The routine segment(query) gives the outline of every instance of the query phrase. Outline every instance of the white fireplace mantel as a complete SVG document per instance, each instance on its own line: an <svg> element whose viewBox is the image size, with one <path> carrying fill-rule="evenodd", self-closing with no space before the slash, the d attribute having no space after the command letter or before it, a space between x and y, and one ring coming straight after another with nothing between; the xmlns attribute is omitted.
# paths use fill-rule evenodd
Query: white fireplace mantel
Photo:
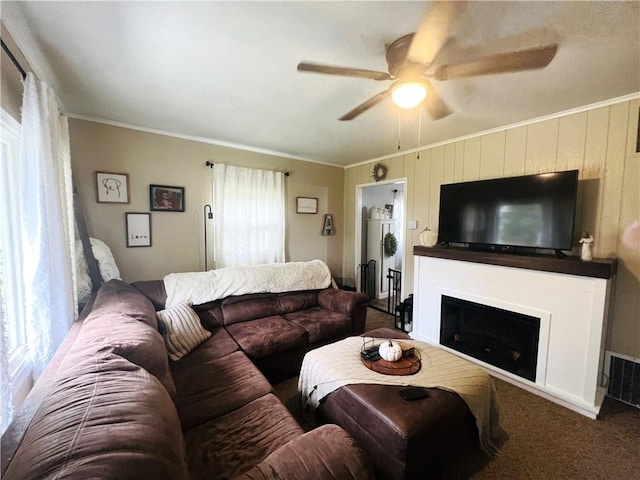
<svg viewBox="0 0 640 480"><path fill-rule="evenodd" d="M615 260L597 260L588 264L569 257L561 259L538 256L519 256L496 253L482 253L440 248L414 247L414 304L412 337L438 346L481 365L494 375L589 417L597 418L606 390L601 384L607 317L612 280L616 265ZM450 296L540 318L540 332L535 383L441 345L440 338L441 295Z"/></svg>

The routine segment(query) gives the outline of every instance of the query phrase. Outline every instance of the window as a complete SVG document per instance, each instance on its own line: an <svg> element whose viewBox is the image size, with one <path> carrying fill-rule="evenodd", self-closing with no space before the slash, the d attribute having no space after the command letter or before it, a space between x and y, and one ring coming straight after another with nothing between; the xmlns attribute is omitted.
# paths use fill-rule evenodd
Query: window
<svg viewBox="0 0 640 480"><path fill-rule="evenodd" d="M216 264L217 268L230 266L249 265L284 262L285 214L284 173L240 167L215 163L214 169L214 183L215 199L214 203Z"/></svg>
<svg viewBox="0 0 640 480"><path fill-rule="evenodd" d="M2 109L0 115L1 148L0 167L0 323L3 334L1 343L2 347L2 412L2 431L10 422L12 410L18 407L31 387L31 371L26 339L24 304L22 295L21 258L21 246L17 235L21 226L18 221L15 189L17 184L17 168L20 157L20 125Z"/></svg>

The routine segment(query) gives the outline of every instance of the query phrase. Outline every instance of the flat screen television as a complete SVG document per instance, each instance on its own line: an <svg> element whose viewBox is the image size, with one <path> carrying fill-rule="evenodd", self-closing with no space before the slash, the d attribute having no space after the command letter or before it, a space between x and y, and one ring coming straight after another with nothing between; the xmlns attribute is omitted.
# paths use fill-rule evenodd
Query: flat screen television
<svg viewBox="0 0 640 480"><path fill-rule="evenodd" d="M439 244L462 243L469 247L508 252L527 251L534 249L550 249L559 254L564 250L572 250L578 183L578 170L566 171L441 185L438 237Z"/></svg>

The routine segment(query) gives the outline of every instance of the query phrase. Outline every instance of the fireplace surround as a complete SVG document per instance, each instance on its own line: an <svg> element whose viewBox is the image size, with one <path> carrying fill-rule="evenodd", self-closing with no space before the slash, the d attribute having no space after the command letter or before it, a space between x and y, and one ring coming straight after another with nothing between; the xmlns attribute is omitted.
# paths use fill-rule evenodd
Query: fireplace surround
<svg viewBox="0 0 640 480"><path fill-rule="evenodd" d="M592 262L581 262L576 257L558 258L551 256L529 256L416 246L414 250L414 321L412 337L441 347L481 365L498 377L592 418L597 418L606 389L601 385L606 330L612 281L617 267L615 260L597 259ZM539 320L536 362L525 369L529 371L525 376L495 365L485 358L476 358L449 345L441 337L442 325L442 303L444 297L454 298L456 302L472 302L492 313L484 316L492 322L503 311L514 312L517 318L532 317ZM517 355L518 348L512 348L512 355Z"/></svg>

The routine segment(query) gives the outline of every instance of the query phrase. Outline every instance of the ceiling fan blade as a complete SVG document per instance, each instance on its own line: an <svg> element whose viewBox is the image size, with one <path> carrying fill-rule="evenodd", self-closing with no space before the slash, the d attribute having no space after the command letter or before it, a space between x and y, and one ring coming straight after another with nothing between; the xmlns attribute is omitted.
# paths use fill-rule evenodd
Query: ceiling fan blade
<svg viewBox="0 0 640 480"><path fill-rule="evenodd" d="M452 112L442 98L434 88L429 84L428 93L424 105L428 113L433 120L438 120L443 118L451 114Z"/></svg>
<svg viewBox="0 0 640 480"><path fill-rule="evenodd" d="M389 96L388 89L372 97L352 110L338 119L341 121L346 121L351 120L377 104Z"/></svg>
<svg viewBox="0 0 640 480"><path fill-rule="evenodd" d="M428 65L432 64L438 53L447 40L454 20L466 9L466 2L462 1L440 1L432 3L433 5L427 12L413 38L406 57L409 62Z"/></svg>
<svg viewBox="0 0 640 480"><path fill-rule="evenodd" d="M465 77L518 71L544 68L551 62L557 52L558 44L553 44L519 51L497 54L474 61L457 64L441 65L437 67L433 74L433 78L440 80L446 80Z"/></svg>
<svg viewBox="0 0 640 480"><path fill-rule="evenodd" d="M381 81L385 80L394 79L389 73L369 70L345 67L322 65L302 62L297 65L297 71L311 72L335 75L364 78Z"/></svg>

